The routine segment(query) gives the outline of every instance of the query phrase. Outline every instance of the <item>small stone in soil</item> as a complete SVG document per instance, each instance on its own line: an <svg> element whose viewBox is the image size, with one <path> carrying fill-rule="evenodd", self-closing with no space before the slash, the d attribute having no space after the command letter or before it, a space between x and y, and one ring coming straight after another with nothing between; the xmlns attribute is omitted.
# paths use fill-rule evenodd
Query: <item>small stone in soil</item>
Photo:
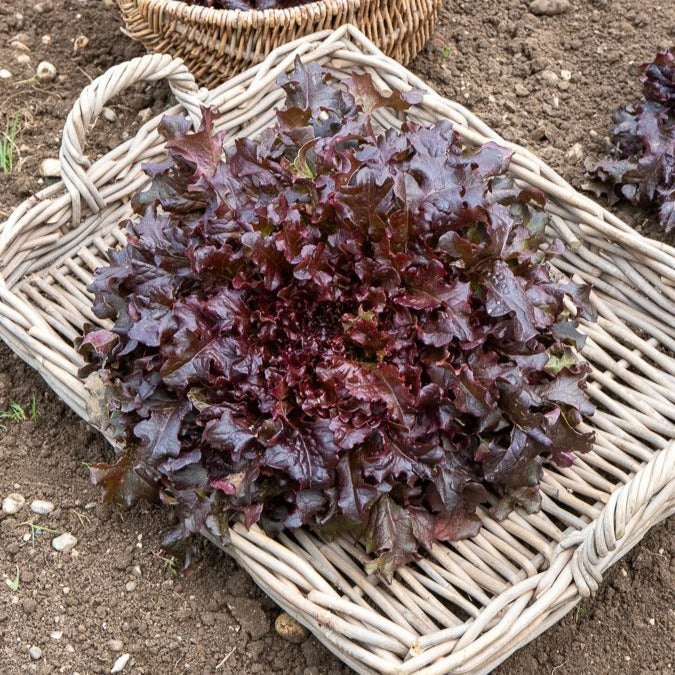
<svg viewBox="0 0 675 675"><path fill-rule="evenodd" d="M550 70L547 69L540 71L539 76L546 84L553 85L557 85L560 79L556 73Z"/></svg>
<svg viewBox="0 0 675 675"><path fill-rule="evenodd" d="M0 69L0 79L9 79L12 77L12 73L6 69L2 68L4 69Z"/></svg>
<svg viewBox="0 0 675 675"><path fill-rule="evenodd" d="M14 39L10 43L10 47L18 51L27 52L25 53L30 53L30 48L25 44L19 40Z"/></svg>
<svg viewBox="0 0 675 675"><path fill-rule="evenodd" d="M73 46L73 52L76 53L84 49L88 46L89 42L89 38L84 35L79 35L74 39Z"/></svg>
<svg viewBox="0 0 675 675"><path fill-rule="evenodd" d="M20 53L15 55L15 60L18 64L22 65L26 65L30 63L31 59L29 55L26 53Z"/></svg>
<svg viewBox="0 0 675 675"><path fill-rule="evenodd" d="M144 108L137 113L137 116L140 118L141 122L145 122L149 120L152 115L152 109L150 108Z"/></svg>
<svg viewBox="0 0 675 675"><path fill-rule="evenodd" d="M566 154L567 158L575 162L579 162L584 156L585 152L582 143L574 143L571 147Z"/></svg>
<svg viewBox="0 0 675 675"><path fill-rule="evenodd" d="M133 581L129 581L125 586L127 592L132 592L134 591L136 587L136 583Z"/></svg>
<svg viewBox="0 0 675 675"><path fill-rule="evenodd" d="M275 629L278 635L287 641L298 644L303 642L308 636L308 632L306 628L290 615L285 612L282 612L275 621Z"/></svg>
<svg viewBox="0 0 675 675"><path fill-rule="evenodd" d="M2 504L2 508L3 512L9 515L13 515L19 512L23 507L26 501L24 496L18 493L12 493L3 499Z"/></svg>
<svg viewBox="0 0 675 675"><path fill-rule="evenodd" d="M530 12L536 15L551 16L562 14L569 10L570 6L570 0L533 0L529 6Z"/></svg>
<svg viewBox="0 0 675 675"><path fill-rule="evenodd" d="M62 552L68 552L76 546L78 539L68 532L67 532L56 537L52 541L52 547L56 550Z"/></svg>
<svg viewBox="0 0 675 675"><path fill-rule="evenodd" d="M111 651L115 652L119 652L122 651L123 647L123 641L113 639L109 641L108 645Z"/></svg>
<svg viewBox="0 0 675 675"><path fill-rule="evenodd" d="M40 175L44 178L57 178L61 176L61 171L60 160L53 158L47 158L42 161L40 165L39 170Z"/></svg>
<svg viewBox="0 0 675 675"><path fill-rule="evenodd" d="M52 502L44 500L32 500L30 507L31 511L39 515L46 515L50 513L54 510L55 506Z"/></svg>
<svg viewBox="0 0 675 675"><path fill-rule="evenodd" d="M109 122L114 123L117 119L117 115L115 111L108 107L104 107L101 111L102 116Z"/></svg>
<svg viewBox="0 0 675 675"><path fill-rule="evenodd" d="M36 74L38 79L42 81L52 81L56 78L57 70L55 66L51 63L47 61L43 61L38 64L36 70Z"/></svg>
<svg viewBox="0 0 675 675"><path fill-rule="evenodd" d="M55 641L58 641L62 639L63 633L62 631L55 631L50 634L50 638Z"/></svg>
<svg viewBox="0 0 675 675"><path fill-rule="evenodd" d="M123 670L130 658L130 653L125 653L120 656L115 662L112 667L110 673L113 674L121 672Z"/></svg>
<svg viewBox="0 0 675 675"><path fill-rule="evenodd" d="M37 646L31 646L29 650L29 655L31 659L32 660L36 661L42 658L42 650Z"/></svg>

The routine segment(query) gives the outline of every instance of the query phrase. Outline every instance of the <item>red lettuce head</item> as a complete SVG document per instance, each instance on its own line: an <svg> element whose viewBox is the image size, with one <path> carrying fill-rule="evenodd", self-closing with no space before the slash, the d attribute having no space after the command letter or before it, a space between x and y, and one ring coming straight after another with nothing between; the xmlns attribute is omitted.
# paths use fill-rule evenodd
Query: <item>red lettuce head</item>
<svg viewBox="0 0 675 675"><path fill-rule="evenodd" d="M129 503L153 490L178 507L179 526L168 539L174 542L239 512L248 526L258 521L269 531L306 525L363 535L370 551L378 554L373 566L389 577L396 567L417 557L419 546L476 535L481 523L474 510L492 494L500 514L517 505L537 509L539 480L546 461L568 466L574 453L589 450L593 436L575 430L582 416L594 412L583 390L589 368L576 356L583 339L576 329L576 315L590 317L585 288L557 280L547 260L561 250L560 242L545 243L544 195L537 190L520 188L506 173L511 154L494 143L468 150L445 120L427 128L410 121L383 131L377 121L421 100L417 93L381 95L367 75L356 76L345 86L332 85L318 66L298 66L280 81L288 96L274 126L255 139L238 139L222 158L222 137L214 132L210 110L199 133L188 133L185 120L171 117L162 124L170 160L150 169L153 185L134 201L138 216L126 223L127 246L110 254L110 266L98 271L92 286L97 316L114 320L112 331L94 331L83 339L83 348L100 364L113 411L112 422L128 449L115 465L95 465L94 476L112 495Z"/></svg>

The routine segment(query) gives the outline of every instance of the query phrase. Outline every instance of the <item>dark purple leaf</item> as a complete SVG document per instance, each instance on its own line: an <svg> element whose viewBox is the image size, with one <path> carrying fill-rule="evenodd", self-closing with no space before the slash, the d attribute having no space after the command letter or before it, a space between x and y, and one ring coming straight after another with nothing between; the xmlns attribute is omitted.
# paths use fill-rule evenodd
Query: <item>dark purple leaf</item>
<svg viewBox="0 0 675 675"><path fill-rule="evenodd" d="M612 130L612 139L615 149L613 154L590 167L590 175L600 181L614 185L614 192L610 197L610 202L622 197L634 203L646 205L653 204L659 205L660 225L668 233L675 227L672 204L675 199L675 46L657 55L653 62L644 65L643 90L644 100L619 111L614 115L615 125Z"/></svg>

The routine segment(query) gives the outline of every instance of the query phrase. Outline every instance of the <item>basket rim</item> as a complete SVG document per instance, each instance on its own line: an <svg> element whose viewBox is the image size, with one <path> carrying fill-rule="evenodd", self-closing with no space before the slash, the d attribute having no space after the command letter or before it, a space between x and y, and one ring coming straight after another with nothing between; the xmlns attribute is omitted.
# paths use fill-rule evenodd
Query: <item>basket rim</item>
<svg viewBox="0 0 675 675"><path fill-rule="evenodd" d="M151 9L160 8L171 16L193 23L222 23L243 22L247 21L256 25L307 18L312 14L319 14L322 7L326 7L330 14L336 14L341 11L349 9L358 10L361 6L370 4L373 0L313 0L308 3L282 8L270 8L262 10L254 9L249 10L206 7L188 4L182 0L118 0L120 4L124 4Z"/></svg>

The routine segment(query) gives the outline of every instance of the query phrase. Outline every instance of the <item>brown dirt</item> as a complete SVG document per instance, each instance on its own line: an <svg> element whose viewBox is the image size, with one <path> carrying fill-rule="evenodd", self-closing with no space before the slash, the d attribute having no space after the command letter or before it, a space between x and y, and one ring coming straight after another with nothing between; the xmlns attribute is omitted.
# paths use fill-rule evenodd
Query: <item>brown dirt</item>
<svg viewBox="0 0 675 675"><path fill-rule="evenodd" d="M21 580L18 589L0 586L0 675L24 672L87 674L108 672L121 652L132 654L124 673L284 673L304 675L349 672L312 638L297 647L281 640L271 627L278 612L234 563L211 547L204 547L189 578L176 577L157 549L170 516L155 506L128 512L100 505L98 492L88 484L85 462L104 457L105 444L57 400L41 379L3 346L0 350L0 409L13 400L26 405L35 394L40 417L36 422L11 423L0 434L0 498L12 492L53 501L58 507L48 516L33 516L27 506L15 516L0 515L0 575ZM432 41L410 67L443 94L465 103L507 138L526 144L578 187L583 181L583 157L599 155L606 147L610 112L639 93L634 65L649 58L675 34L675 6L664 0L572 0L572 9L560 17L535 18L519 0L474 2L448 2ZM19 115L18 156L11 176L0 175L0 219L4 219L19 202L42 184L37 170L43 157L57 157L62 122L80 89L109 66L143 52L140 47L119 34L118 17L109 2L90 0L3 0L0 6L0 69L7 68L14 78L0 82L0 124ZM609 572L597 598L582 605L496 671L503 675L628 673L673 673L673 520L654 529L640 546ZM123 100L110 103L119 120L98 122L91 136L92 154L114 146L139 123L138 111L163 109L169 101L165 89L137 87ZM29 520L53 530L72 532L80 541L72 554L60 554L50 548L51 532L36 533L35 541L25 541ZM654 216L638 210L622 210L622 215L641 230L656 233ZM38 62L45 59L57 65L56 81L42 84L30 79ZM29 64L18 63L16 39L28 47ZM87 47L74 54L72 41L81 34L90 39ZM44 653L40 661L30 661L29 647L38 645ZM582 145L580 156L567 154L575 142ZM121 640L123 652L112 651L110 640ZM56 630L63 633L59 641L50 637Z"/></svg>

